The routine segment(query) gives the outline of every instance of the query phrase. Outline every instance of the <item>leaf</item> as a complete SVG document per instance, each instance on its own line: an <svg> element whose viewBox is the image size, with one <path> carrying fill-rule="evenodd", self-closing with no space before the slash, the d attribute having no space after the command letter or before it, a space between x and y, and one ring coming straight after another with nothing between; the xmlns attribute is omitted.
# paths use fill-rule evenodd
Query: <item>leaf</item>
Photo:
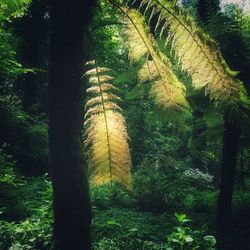
<svg viewBox="0 0 250 250"><path fill-rule="evenodd" d="M219 105L225 109L229 110L234 121L240 121L241 128L247 128L249 125L250 102L245 88L242 82L235 78L236 72L230 70L227 64L222 56L217 44L213 39L201 29L200 29L191 16L186 13L183 9L173 5L167 1L151 0L142 0L140 6L141 11L146 8L148 16L153 16L159 19L158 20L155 29L159 31L161 39L165 40L165 45L169 45L178 59L180 65L192 78L193 87L198 90L202 89L205 91L205 95L209 95L211 99L215 101L215 105ZM164 35L168 33L167 37Z"/></svg>
<svg viewBox="0 0 250 250"><path fill-rule="evenodd" d="M217 242L214 236L210 235L206 235L208 236L204 236L203 239L208 242L209 242L210 245L208 246L214 246L218 243Z"/></svg>
<svg viewBox="0 0 250 250"><path fill-rule="evenodd" d="M185 241L188 243L195 241L194 240L192 237L188 235L188 236L185 237Z"/></svg>
<svg viewBox="0 0 250 250"><path fill-rule="evenodd" d="M20 233L24 232L24 229L22 228L16 228L15 231L16 233Z"/></svg>
<svg viewBox="0 0 250 250"><path fill-rule="evenodd" d="M91 86L86 92L93 94L93 97L88 100L85 107L86 111L85 118L86 137L85 145L89 146L88 153L88 162L91 180L91 183L95 185L102 185L111 182L118 182L131 189L131 175L130 171L131 165L131 161L128 143L128 138L125 120L121 113L121 109L116 102L121 99L119 97L109 92L115 88L109 81L114 78L104 74L111 69L96 67L90 70L85 73L85 76L90 76Z"/></svg>
<svg viewBox="0 0 250 250"><path fill-rule="evenodd" d="M169 241L176 243L182 243L180 241L174 238Z"/></svg>
<svg viewBox="0 0 250 250"><path fill-rule="evenodd" d="M116 222L115 220L110 220L106 222L108 225L121 227L121 224Z"/></svg>
<svg viewBox="0 0 250 250"><path fill-rule="evenodd" d="M179 214L180 213L175 213L175 216L180 223L184 222L185 218L186 220L186 215L181 213Z"/></svg>
<svg viewBox="0 0 250 250"><path fill-rule="evenodd" d="M138 61L145 60L145 62L138 73L138 77L141 82L146 82L148 81L152 83L150 93L157 105L166 111L173 110L186 110L189 106L185 97L185 87L176 76L172 68L173 67L169 59L164 55L160 51L152 35L149 31L149 27L147 26L143 16L137 11L133 9L126 9L125 12L130 22L128 22L125 32L127 37L127 45L129 48L129 57L131 61Z"/></svg>

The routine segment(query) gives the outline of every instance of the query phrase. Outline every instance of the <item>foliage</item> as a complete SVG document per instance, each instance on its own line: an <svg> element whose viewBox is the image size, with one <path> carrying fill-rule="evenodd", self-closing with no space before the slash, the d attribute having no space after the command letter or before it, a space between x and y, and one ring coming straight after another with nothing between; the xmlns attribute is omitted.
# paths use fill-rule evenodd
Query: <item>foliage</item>
<svg viewBox="0 0 250 250"><path fill-rule="evenodd" d="M159 28L159 23L164 22L159 33L163 34L166 28L169 31L166 44L170 41L172 47L177 54L182 66L192 77L194 86L197 90L206 86L206 91L210 96L216 100L220 99L235 103L237 98L238 92L240 88L240 84L233 78L233 72L231 72L220 54L215 42L206 34L198 28L192 18L187 15L183 14L183 11L174 8L169 4L162 5L159 0L155 2L147 1L143 1L141 6L146 5L145 8L150 10L152 15L159 12L157 25L155 29ZM190 60L190 57L195 58L195 62Z"/></svg>
<svg viewBox="0 0 250 250"><path fill-rule="evenodd" d="M94 248L100 249L105 246L108 249L118 249L122 250L129 249L163 249L159 247L161 247L164 243L167 228L166 221L167 217L164 215L155 215L151 213L143 213L130 209L119 208L119 209L110 207L108 210L103 210L95 209L93 216L93 236ZM110 244L108 247L108 242Z"/></svg>
<svg viewBox="0 0 250 250"><path fill-rule="evenodd" d="M178 226L174 229L168 237L168 250L178 249L179 250L198 249L215 250L216 240L214 236L208 235L204 235L205 231L205 229L204 228L200 230L195 230L195 231L188 226L187 224L191 220L187 218L185 214L177 214L176 212L175 216L178 222Z"/></svg>
<svg viewBox="0 0 250 250"><path fill-rule="evenodd" d="M21 64L16 61L16 53L13 45L14 41L11 31L6 28L7 24L12 22L14 18L19 18L24 15L25 11L28 1L20 1L19 5L16 1L1 1L0 6L0 39L1 43L0 50L0 68L1 78L8 76L13 76L24 73L30 72L30 70L23 68Z"/></svg>
<svg viewBox="0 0 250 250"><path fill-rule="evenodd" d="M89 81L93 86L87 89L87 93L91 93L97 95L87 101L86 105L87 111L85 116L86 133L87 134L86 145L90 144L89 157L89 163L91 178L94 185L102 185L108 182L119 182L129 188L131 187L131 177L130 170L131 162L129 149L127 141L128 137L124 118L121 113L121 108L114 102L120 99L119 97L109 92L115 89L113 85L107 82L114 79L104 73L110 69L97 67L94 61L90 63L95 65L95 67L84 74L90 76Z"/></svg>
<svg viewBox="0 0 250 250"><path fill-rule="evenodd" d="M94 208L102 209L105 210L111 208L109 207L132 208L135 206L135 201L133 197L133 191L127 189L119 183L113 183L111 188L109 182L108 184L100 186L93 186L90 190L92 203Z"/></svg>
<svg viewBox="0 0 250 250"><path fill-rule="evenodd" d="M149 159L145 159L134 173L133 177L133 195L138 207L144 211L153 211L158 212L165 211L172 212L177 210L188 211L192 210L198 212L204 212L209 213L213 212L213 208L216 204L216 195L214 195L214 189L213 176L200 170L189 168L190 163L186 158L183 162L172 159L169 155L161 160L159 157L157 162L150 161Z"/></svg>
<svg viewBox="0 0 250 250"><path fill-rule="evenodd" d="M98 170L103 169L108 180L113 161L103 164L107 159L107 131L114 136L116 160L124 171L110 183L99 186L91 186L90 190L93 210L93 228L92 232L93 248L97 250L110 249L128 250L214 249L215 238L206 235L204 224L209 223L213 231L214 215L217 203L221 137L223 129L221 110L212 108L208 98L204 97L204 91L218 104L222 104L230 108L235 107L241 115L233 120L242 119L241 109L247 102L246 94L241 82L236 79L236 74L244 83L249 83L249 50L250 26L249 17L243 15L233 6L228 7L225 14L220 13L207 22L214 33L208 32L220 42L220 48L226 61L234 69L242 71L238 74L230 70L220 53L216 42L198 27L197 22L176 5L176 1L142 0L121 8L113 8L124 1L109 2L100 0L94 19L89 28L93 40L85 42L90 49L88 57L92 59L94 51L96 61L102 63L84 74L90 77L91 85L87 91L87 119L92 117L92 125L86 124L90 162L92 157L91 150L93 142L96 146L94 163L99 161L97 174L103 178L103 174ZM39 114L37 109L33 109L33 116L23 111L22 95L28 94L20 92L20 82L25 81L30 70L24 69L17 59L17 51L22 49L17 41L24 36L13 32L14 20L24 15L26 5L18 5L28 1L12 1L2 0L0 6L0 121L0 145L4 145L0 151L0 249L49 249L52 231L51 184L48 177L24 177L20 174L32 176L48 171L49 162L48 131L46 114ZM219 249L244 249L248 244L249 227L245 219L249 213L249 157L246 151L242 170L240 158L238 164L239 178L243 178L245 185L235 188L233 200L235 225L233 233L226 239L226 247L221 247L221 239L218 237ZM176 223L169 214L177 211L182 211L190 214L196 227L202 229L196 230L191 227L185 215L176 214L178 225L171 230ZM121 164L119 151L121 143L125 145L126 164ZM241 141L241 146L248 150L249 140L245 132ZM111 131L104 124L108 125L112 121L123 126ZM120 185L118 179L122 179L122 183L132 182L134 189L127 189ZM133 166L130 172L130 155L128 158L128 143L131 150ZM41 17L49 20L49 13L42 12ZM103 133L96 130L97 126L105 128ZM195 12L190 3L189 9L193 16ZM46 53L43 57L43 65L47 64ZM178 114L177 119L172 119L171 114ZM48 105L39 100L37 105ZM190 112L175 112L188 109ZM41 84L34 78L34 84ZM121 97L122 103L114 93ZM112 83L103 80L112 79ZM103 151L106 156L101 159ZM162 109L157 109L155 103ZM129 141L126 129L131 139Z"/></svg>
<svg viewBox="0 0 250 250"><path fill-rule="evenodd" d="M159 216L149 213L139 213L135 211L122 209L117 210L113 208L106 210L94 210L94 214L93 237L94 243L93 245L94 249L108 249L112 250L117 249L122 250L129 249L133 250L137 249L141 250L146 249L150 250L187 249L204 249L210 250L214 249L216 241L214 237L212 236L205 235L206 230L204 225L201 230L196 230L186 225L189 220L187 220L185 215L181 214L176 214L176 218L178 219L178 226L171 231L167 233L167 228L171 228L175 223L169 218L164 215ZM179 244L180 247L174 247L178 246L177 242L183 242L183 245ZM168 243L165 242L167 235ZM189 244L189 248L184 248L188 246Z"/></svg>
<svg viewBox="0 0 250 250"><path fill-rule="evenodd" d="M30 210L30 216L20 221L16 222L14 221L10 222L6 220L0 220L0 249L48 249L51 241L52 231L52 221L51 200L52 196L51 183L46 176L38 179L33 179L33 183L29 179L29 185L33 185L33 189L36 188L36 184L40 185L40 191L36 191L39 195L40 200L36 200L34 197L30 200L23 200L23 206L28 206ZM25 185L28 185L24 182L18 186L19 189ZM22 199L25 199L25 194L21 194L23 195ZM41 190L41 183L42 182L43 187ZM21 206L20 209L24 209ZM19 213L22 211L18 211Z"/></svg>
<svg viewBox="0 0 250 250"><path fill-rule="evenodd" d="M106 250L124 250L128 249L127 246L130 249L143 250L161 250L165 249L160 246L162 245L149 241L136 240L134 241L123 241L116 239L103 238L102 240L94 244L94 250L101 250L105 249Z"/></svg>
<svg viewBox="0 0 250 250"><path fill-rule="evenodd" d="M0 183L3 183L15 185L16 176L15 175L15 161L14 161L12 156L11 155L7 155L4 151L4 149L7 145L4 144L0 149L0 164L1 168L0 177Z"/></svg>
<svg viewBox="0 0 250 250"><path fill-rule="evenodd" d="M9 144L7 152L12 155L17 160L17 164L24 174L28 170L34 173L44 172L50 161L48 141L48 130L47 126L45 122L44 116L40 115L35 117L33 117L24 112L19 106L15 106L5 101L0 101L0 117L2 121L0 126L1 132L1 137L0 142Z"/></svg>
<svg viewBox="0 0 250 250"><path fill-rule="evenodd" d="M184 178L186 178L190 180L190 182L195 182L197 187L198 184L199 185L203 185L207 186L212 184L213 178L214 177L207 173L204 173L198 169L192 169L192 168L187 170L182 174L184 174Z"/></svg>
<svg viewBox="0 0 250 250"><path fill-rule="evenodd" d="M127 36L127 42L129 49L129 57L131 61L140 61L144 56L143 64L138 73L138 77L141 82L145 82L149 81L152 82L151 94L154 98L156 103L166 111L171 110L182 110L187 108L188 104L185 98L185 88L182 82L181 83L172 70L172 65L169 59L163 54L159 50L153 37L149 31L149 27L147 26L143 17L139 12L133 9L126 9L125 12L129 22L125 31Z"/></svg>

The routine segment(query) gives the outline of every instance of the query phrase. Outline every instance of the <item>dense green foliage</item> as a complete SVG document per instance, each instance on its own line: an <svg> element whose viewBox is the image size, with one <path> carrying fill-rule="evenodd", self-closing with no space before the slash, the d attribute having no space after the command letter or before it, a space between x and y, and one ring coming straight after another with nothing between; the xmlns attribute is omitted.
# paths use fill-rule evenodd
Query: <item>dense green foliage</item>
<svg viewBox="0 0 250 250"><path fill-rule="evenodd" d="M165 42L154 29L158 17L151 17L148 30L154 35L153 43L160 59L162 52L171 62L171 71L185 87L185 94L189 107L182 112L166 112L158 107L154 98L150 94L152 83L149 78L142 82L139 76L140 69L156 55L152 53L133 61L129 60L130 47L124 30L128 21L122 12L108 1L99 1L95 16L89 28L89 37L84 37L85 44L89 47L89 59L95 59L99 67L111 69L113 87L122 100L119 104L122 116L126 120L129 146L131 156L132 188L128 190L116 183L108 184L99 187L91 186L90 190L93 214L92 223L92 241L94 250L148 250L201 249L245 250L249 245L250 224L247 219L250 209L250 155L249 132L244 126L241 115L231 117L235 123L243 124L237 161L233 202L233 229L225 235L218 234L216 230L215 218L220 179L220 165L222 152L223 116L223 108L214 106L204 94L204 89L198 90L193 89L191 76L184 72L176 54L172 54L170 45L164 46ZM48 42L46 37L49 32L49 9L46 2L38 0L17 2L8 0L0 2L0 172L0 249L49 249L52 245L52 225L53 221L52 204L53 199L51 183L50 157L48 135L47 97L45 93L48 79L46 75L48 58L42 53L47 50ZM190 13L200 26L216 40L223 56L232 69L239 72L237 77L249 92L250 40L250 17L234 5L228 5L223 13L215 9L204 13L206 22L199 21L198 13L201 6L197 6L195 1L187 1L183 6ZM29 26L40 7L39 20L42 35L37 46L39 56L30 54L28 60L23 53L34 44L26 39L30 36L22 36L22 24ZM85 132L83 130L82 151L85 158L90 157L84 148ZM90 95L82 101L83 110ZM148 20L150 16L147 12L144 19ZM34 95L34 89L41 91ZM37 61L30 60L35 56ZM244 118L247 113L244 108Z"/></svg>

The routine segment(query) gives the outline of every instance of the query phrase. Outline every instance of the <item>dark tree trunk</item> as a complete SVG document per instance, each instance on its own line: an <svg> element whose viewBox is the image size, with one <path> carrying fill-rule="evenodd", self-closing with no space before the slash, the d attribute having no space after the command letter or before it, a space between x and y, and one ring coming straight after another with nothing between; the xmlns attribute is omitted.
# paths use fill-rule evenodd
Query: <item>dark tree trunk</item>
<svg viewBox="0 0 250 250"><path fill-rule="evenodd" d="M48 32L49 28L47 15L48 17L49 5L49 0L33 0L30 5L28 9L27 14L20 19L16 21L14 25L16 34L20 37L20 42L18 43L19 49L19 55L20 61L24 67L31 68L36 68L42 70L35 73L27 73L20 79L18 84L23 92L22 97L23 107L25 111L32 112L47 112L47 87L46 85L48 80L46 72L47 68L48 48Z"/></svg>
<svg viewBox="0 0 250 250"><path fill-rule="evenodd" d="M239 181L243 191L245 192L246 191L245 178L244 162L244 157L243 150L240 155L240 170Z"/></svg>
<svg viewBox="0 0 250 250"><path fill-rule="evenodd" d="M229 119L228 111L225 111L224 116L224 123L223 144L221 165L220 189L219 194L217 212L217 224L218 228L221 233L228 231L230 229L232 221L232 200L234 185L236 164L238 151L239 147L240 131L239 127ZM197 7L199 19L205 24L212 16L216 14L219 9L219 0L199 0L197 3Z"/></svg>
<svg viewBox="0 0 250 250"><path fill-rule="evenodd" d="M217 14L220 10L220 0L198 0L196 5L199 19L201 19L199 20L205 24L211 17L212 17Z"/></svg>
<svg viewBox="0 0 250 250"><path fill-rule="evenodd" d="M222 151L221 170L221 177L219 197L218 202L217 215L217 219L218 229L222 232L230 230L231 224L232 204L232 200L234 185L237 154L239 146L240 130L236 124L229 121L228 114L225 114L224 119L223 147Z"/></svg>
<svg viewBox="0 0 250 250"><path fill-rule="evenodd" d="M84 64L83 43L83 35L87 28L90 17L91 9L95 1L87 0L76 0L72 2L57 0L51 0L51 27L49 88L49 133L52 161L53 206L54 208L54 249L66 250L91 249L90 232L91 213L89 195L86 167L81 159L81 150L80 143L82 123L82 112L83 100L81 94L82 90L81 85L81 78L82 68Z"/></svg>

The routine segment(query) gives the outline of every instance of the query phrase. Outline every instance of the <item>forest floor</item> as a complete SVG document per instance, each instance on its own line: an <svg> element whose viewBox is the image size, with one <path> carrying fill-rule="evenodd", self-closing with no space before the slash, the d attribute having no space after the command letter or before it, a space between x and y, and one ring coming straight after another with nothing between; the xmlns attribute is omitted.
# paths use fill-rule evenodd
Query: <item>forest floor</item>
<svg viewBox="0 0 250 250"><path fill-rule="evenodd" d="M38 177L22 180L17 185L1 184L0 189L0 243L0 249L8 249L12 246L18 246L13 249L49 249L51 234L52 215L51 210L51 199L52 197L51 184L47 177ZM173 212L160 212L160 213L145 211L129 204L120 204L117 201L112 204L103 196L98 198L95 194L93 204L93 222L92 233L94 250L138 250L143 249L148 250L163 249L167 241L167 237L176 225L176 220ZM218 250L245 250L250 249L250 229L249 210L246 206L245 209L235 211L234 226L232 232L223 237L219 238ZM206 234L216 235L214 223L214 218L208 214L189 212L188 216L192 219L192 229L200 229L204 224L208 224L209 229Z"/></svg>

